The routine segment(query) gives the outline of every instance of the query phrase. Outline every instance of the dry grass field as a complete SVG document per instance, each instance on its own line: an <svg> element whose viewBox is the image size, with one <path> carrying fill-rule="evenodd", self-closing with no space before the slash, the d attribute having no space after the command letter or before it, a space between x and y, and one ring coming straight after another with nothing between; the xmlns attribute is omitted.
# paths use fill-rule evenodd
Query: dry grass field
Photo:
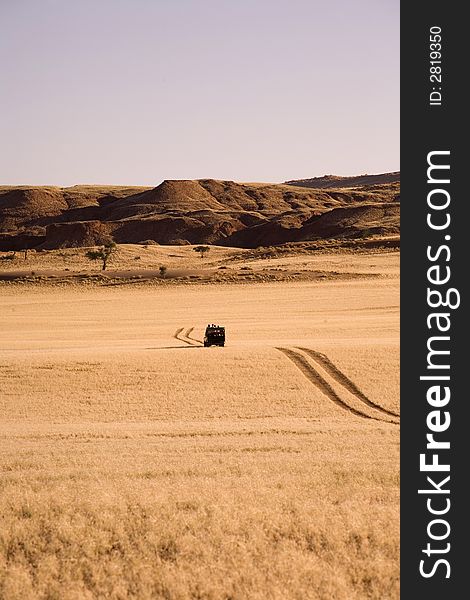
<svg viewBox="0 0 470 600"><path fill-rule="evenodd" d="M5 273L18 270L59 273L56 284L43 280L0 283L0 513L0 597L6 600L159 599L174 600L395 599L399 597L399 305L398 253L320 254L272 257L262 261L241 252L215 248L201 261L190 247L120 247L120 260L111 267L129 274L168 265L169 273L196 272L196 279L155 283L126 279L110 284L63 282L64 272L89 272L90 264L72 250L30 254L27 265L0 265ZM228 335L226 348L202 348L200 342L207 322L224 324ZM269 271L285 273L282 282L249 279ZM322 272L322 278L295 280L294 272ZM204 272L234 274L224 280L204 279ZM241 283L235 282L248 265L253 272Z"/></svg>

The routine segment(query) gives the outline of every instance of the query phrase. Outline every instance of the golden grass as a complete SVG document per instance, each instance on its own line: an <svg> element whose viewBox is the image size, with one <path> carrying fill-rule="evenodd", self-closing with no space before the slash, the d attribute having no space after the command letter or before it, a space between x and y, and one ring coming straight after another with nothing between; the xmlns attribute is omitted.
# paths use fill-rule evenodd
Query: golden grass
<svg viewBox="0 0 470 600"><path fill-rule="evenodd" d="M203 259L193 251L194 246L170 246L131 244L119 244L116 253L109 262L108 269L130 270L141 269L157 269L162 263L171 268L204 268L221 265L223 260L235 253L239 254L245 252L240 249L227 248L212 246L206 258ZM58 269L57 270L69 269L71 273L78 272L101 273L101 264L92 262L85 256L88 248L65 248L58 250L39 251L29 250L25 261L23 252L18 252L14 260L4 260L0 262L0 271L23 270L34 270L39 275L42 270ZM7 255L12 253L1 253Z"/></svg>
<svg viewBox="0 0 470 600"><path fill-rule="evenodd" d="M213 435L169 431L161 436L153 427L130 432L126 426L114 431L84 431L68 434L23 433L2 443L3 488L2 493L3 532L1 537L3 594L5 598L63 597L214 598L332 598L397 597L398 509L396 436L390 427L327 423L284 427L276 434L258 426L237 435L222 428Z"/></svg>
<svg viewBox="0 0 470 600"><path fill-rule="evenodd" d="M322 252L307 254L296 254L293 248L288 254L279 249L271 248L273 257L261 259L251 257L253 251L237 248L210 246L210 250L203 259L193 250L194 246L176 246L133 244L119 244L116 252L108 266L109 270L131 271L148 269L153 270L164 264L170 269L216 269L222 266L229 270L248 266L256 272L267 269L276 269L288 272L297 272L317 270L334 273L378 274L396 278L399 274L399 256L397 252L349 253L338 253L326 254ZM92 262L84 256L89 248L66 248L58 250L39 251L29 250L25 260L23 252L17 252L14 260L0 260L0 272L19 271L34 272L39 276L43 270L68 270L72 273L101 273L101 264ZM0 254L4 257L13 254L5 252ZM278 251L280 256L275 256Z"/></svg>
<svg viewBox="0 0 470 600"><path fill-rule="evenodd" d="M390 277L372 281L145 288L88 288L4 285L0 299L0 328L3 333L0 351L0 424L1 470L0 597L9 600L123 598L187 600L192 599L305 599L347 600L398 598L398 454L398 425L359 417L334 403L276 348L308 347L326 353L371 399L385 407L398 407L398 281ZM173 337L178 328L196 326L191 336L199 340L205 323L216 321L227 325L228 347L200 349Z"/></svg>

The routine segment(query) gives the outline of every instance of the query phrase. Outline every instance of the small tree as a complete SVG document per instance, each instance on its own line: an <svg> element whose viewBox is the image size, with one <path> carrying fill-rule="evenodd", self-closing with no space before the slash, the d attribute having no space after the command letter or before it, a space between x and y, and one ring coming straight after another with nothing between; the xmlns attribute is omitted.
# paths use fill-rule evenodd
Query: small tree
<svg viewBox="0 0 470 600"><path fill-rule="evenodd" d="M201 245L193 248L194 251L200 253L201 257L202 260L207 252L209 252L210 248L209 246L205 246Z"/></svg>
<svg viewBox="0 0 470 600"><path fill-rule="evenodd" d="M101 248L97 250L91 250L86 253L86 257L91 260L102 260L102 271L106 270L107 265L108 261L117 250L116 242L110 241L101 246Z"/></svg>
<svg viewBox="0 0 470 600"><path fill-rule="evenodd" d="M161 265L159 268L160 276L163 278L165 278L167 270L167 267L165 265Z"/></svg>

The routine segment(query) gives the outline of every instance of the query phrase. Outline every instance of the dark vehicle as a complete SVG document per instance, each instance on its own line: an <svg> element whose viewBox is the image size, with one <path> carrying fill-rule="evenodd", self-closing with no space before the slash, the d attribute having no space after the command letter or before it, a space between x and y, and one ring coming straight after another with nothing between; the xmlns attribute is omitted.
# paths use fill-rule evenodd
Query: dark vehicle
<svg viewBox="0 0 470 600"><path fill-rule="evenodd" d="M204 347L215 346L224 346L225 342L225 328L217 325L211 324L206 327L204 338Z"/></svg>

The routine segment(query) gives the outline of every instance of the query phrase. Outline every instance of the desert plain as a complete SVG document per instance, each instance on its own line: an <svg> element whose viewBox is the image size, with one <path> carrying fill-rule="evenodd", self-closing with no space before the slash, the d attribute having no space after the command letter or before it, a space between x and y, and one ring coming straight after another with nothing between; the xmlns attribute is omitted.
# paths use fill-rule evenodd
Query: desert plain
<svg viewBox="0 0 470 600"><path fill-rule="evenodd" d="M293 247L279 254L213 246L202 260L190 246L168 246L123 244L105 273L85 258L83 249L48 250L2 262L0 288L0 466L1 472L0 597L10 600L148 599L187 600L298 599L355 600L370 598L384 600L399 597L399 252L391 249L318 251ZM226 326L227 346L204 348L200 343L208 322ZM157 276L159 264L168 267L164 275Z"/></svg>

